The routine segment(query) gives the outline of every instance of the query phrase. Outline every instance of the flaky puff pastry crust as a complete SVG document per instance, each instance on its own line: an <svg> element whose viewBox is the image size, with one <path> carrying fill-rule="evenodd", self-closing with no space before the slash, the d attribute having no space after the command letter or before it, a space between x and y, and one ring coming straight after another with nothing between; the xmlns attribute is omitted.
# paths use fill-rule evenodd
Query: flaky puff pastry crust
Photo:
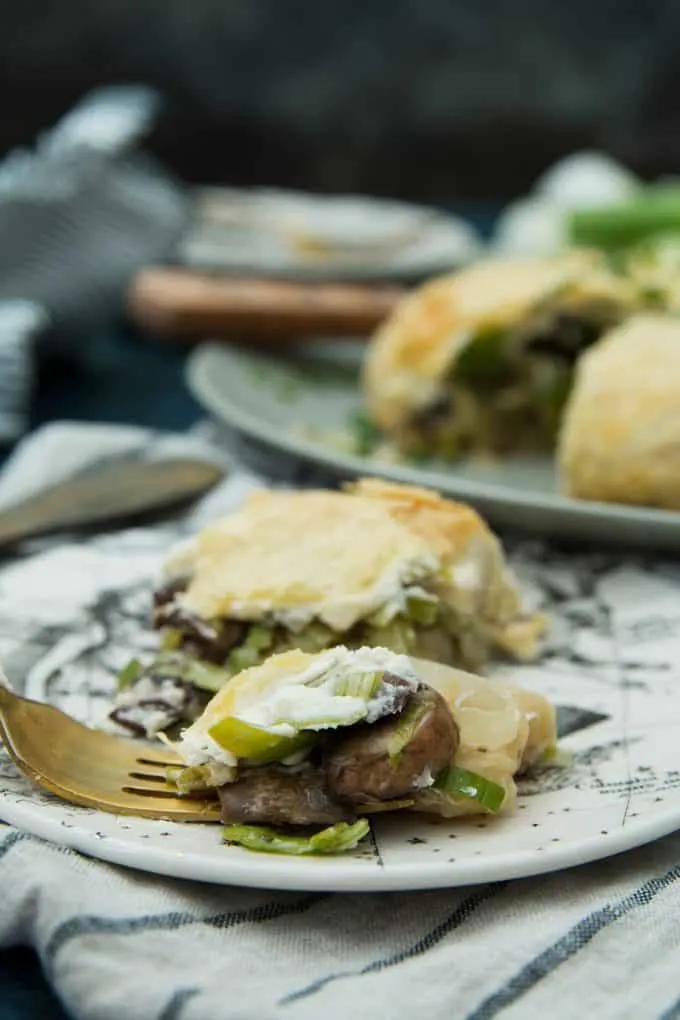
<svg viewBox="0 0 680 1020"><path fill-rule="evenodd" d="M680 321L661 314L639 314L599 340L580 360L573 390L565 410L558 446L558 461L562 488L569 495L586 499L680 509Z"/></svg>
<svg viewBox="0 0 680 1020"><path fill-rule="evenodd" d="M301 619L319 619L341 632L378 609L406 584L428 583L452 608L489 626L495 645L520 658L532 658L545 624L536 616L524 613L518 589L507 568L501 544L474 510L424 489L392 484L375 479L364 479L348 486L345 492L315 491L262 491L251 496L242 509L225 517L199 534L181 556L181 567L191 576L186 591L176 597L180 605L204 618L258 619L269 614L301 614Z"/></svg>
<svg viewBox="0 0 680 1020"><path fill-rule="evenodd" d="M440 562L440 588L449 602L462 610L494 625L496 644L517 658L532 659L536 653L538 640L545 630L546 622L540 615L524 613L519 589L507 565L501 543L476 511L469 506L445 498L432 490L393 483L374 478L368 478L346 485L347 491L384 502L393 517L425 540L429 548L435 552Z"/></svg>
<svg viewBox="0 0 680 1020"><path fill-rule="evenodd" d="M372 337L363 366L363 388L368 410L377 424L388 433L400 430L413 413L435 397L441 381L474 332L488 328L517 326L571 286L577 289L566 299L567 307L576 307L580 299L615 301L633 307L633 288L608 272L599 253L586 250L571 250L558 256L537 258L488 258L460 271L436 278L406 296Z"/></svg>
<svg viewBox="0 0 680 1020"><path fill-rule="evenodd" d="M342 630L371 610L373 593L383 584L398 585L436 571L438 563L426 540L394 518L379 501L328 491L265 491L254 494L240 510L225 517L196 536L191 566L192 579L181 601L187 608L205 618L226 617L252 619L271 611L311 611L320 619Z"/></svg>

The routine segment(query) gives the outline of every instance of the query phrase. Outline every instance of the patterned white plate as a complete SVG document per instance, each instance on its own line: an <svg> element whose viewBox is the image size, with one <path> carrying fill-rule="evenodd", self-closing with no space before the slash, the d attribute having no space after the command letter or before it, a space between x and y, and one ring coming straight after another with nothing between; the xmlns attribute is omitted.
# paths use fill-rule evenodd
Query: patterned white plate
<svg viewBox="0 0 680 1020"><path fill-rule="evenodd" d="M563 747L574 753L570 768L553 768L523 782L518 811L513 817L444 823L414 816L376 819L371 836L355 853L338 857L311 859L259 855L220 844L219 827L170 824L117 817L64 804L33 789L6 758L0 757L0 818L44 838L118 864L186 879L266 888L324 890L399 890L460 885L542 873L605 857L658 838L680 826L680 666L680 567L660 562L591 556L565 558L538 544L514 547L512 560L533 600L553 614L552 636L541 666L500 669L504 675L544 692L558 704ZM24 678L26 694L50 700L91 724L102 718L111 699L114 669L151 640L146 630L149 580L169 542L183 532L177 525L128 532L79 544L39 548L34 555L0 568L0 658L14 683Z"/></svg>

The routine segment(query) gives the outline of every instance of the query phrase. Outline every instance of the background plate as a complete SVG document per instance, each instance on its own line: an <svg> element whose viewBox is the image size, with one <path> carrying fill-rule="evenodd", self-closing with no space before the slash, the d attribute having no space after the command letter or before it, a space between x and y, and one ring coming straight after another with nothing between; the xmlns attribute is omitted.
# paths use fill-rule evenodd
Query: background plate
<svg viewBox="0 0 680 1020"><path fill-rule="evenodd" d="M466 220L431 208L390 200L348 195L342 196L317 195L272 189L234 189L225 187L196 189L196 222L180 246L179 258L191 267L309 280L418 280L461 266L475 257L482 248L476 233Z"/></svg>
<svg viewBox="0 0 680 1020"><path fill-rule="evenodd" d="M207 344L196 349L188 361L188 381L194 395L229 431L231 441L245 462L273 477L299 484L328 484L369 474L417 485L426 485L473 504L498 528L512 528L538 535L584 541L602 546L614 543L680 550L680 513L573 500L557 493L553 465L549 458L508 458L494 465L464 464L452 466L432 461L425 465L390 465L342 451L304 434L307 430L319 432L344 429L361 408L358 378L363 344L344 341L320 342L295 355L279 356L226 345Z"/></svg>

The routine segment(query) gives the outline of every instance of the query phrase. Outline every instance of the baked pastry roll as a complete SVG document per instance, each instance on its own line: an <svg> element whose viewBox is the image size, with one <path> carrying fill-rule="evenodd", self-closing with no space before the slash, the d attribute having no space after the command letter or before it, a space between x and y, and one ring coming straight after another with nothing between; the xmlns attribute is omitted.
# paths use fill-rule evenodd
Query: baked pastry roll
<svg viewBox="0 0 680 1020"><path fill-rule="evenodd" d="M540 695L455 670L439 667L376 647L351 649L342 646L313 654L291 651L274 656L232 678L174 746L186 764L168 775L183 793L214 791L221 801L222 820L240 826L276 825L286 827L350 824L376 811L422 811L449 817L512 811L516 798L515 776L556 747L555 708ZM226 838L249 845L263 835L260 830L240 829Z"/></svg>
<svg viewBox="0 0 680 1020"><path fill-rule="evenodd" d="M374 421L405 453L453 458L470 451L489 453L552 448L559 418L571 382L573 365L579 354L605 330L636 308L637 291L631 282L612 273L599 253L575 250L550 258L488 259L455 273L435 279L404 298L372 338L364 361L363 384L368 411Z"/></svg>
<svg viewBox="0 0 680 1020"><path fill-rule="evenodd" d="M667 315L647 313L637 315L604 336L582 357L578 365L574 387L566 407L558 445L558 462L562 488L569 495L586 499L680 509L680 321Z"/></svg>
<svg viewBox="0 0 680 1020"><path fill-rule="evenodd" d="M165 727L167 720L139 709L142 700L157 706L165 700L168 717L187 718L196 705L173 708L174 699L198 686L217 689L228 676L291 648L313 653L340 644L350 647L373 646L475 669L498 652L526 660L534 656L545 621L527 609L507 565L500 542L474 510L430 491L365 478L343 491L262 491L252 496L241 509L220 519L170 556L162 583L156 593L154 623L161 630L164 654L123 691L114 715L118 722L147 732ZM160 692L156 680L176 675L177 689Z"/></svg>

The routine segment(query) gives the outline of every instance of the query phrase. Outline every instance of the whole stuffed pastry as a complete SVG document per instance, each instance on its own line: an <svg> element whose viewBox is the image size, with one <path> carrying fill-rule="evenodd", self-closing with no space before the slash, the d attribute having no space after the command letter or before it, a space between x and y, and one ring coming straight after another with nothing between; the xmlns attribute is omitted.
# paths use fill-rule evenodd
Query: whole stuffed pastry
<svg viewBox="0 0 680 1020"><path fill-rule="evenodd" d="M454 273L433 280L406 296L373 336L366 355L363 376L365 399L371 419L404 453L452 459L469 452L496 454L522 450L553 448L561 412L572 382L573 367L580 354L605 331L639 307L639 292L632 282L614 274L598 252L574 250L553 257L535 258L491 258Z"/></svg>

